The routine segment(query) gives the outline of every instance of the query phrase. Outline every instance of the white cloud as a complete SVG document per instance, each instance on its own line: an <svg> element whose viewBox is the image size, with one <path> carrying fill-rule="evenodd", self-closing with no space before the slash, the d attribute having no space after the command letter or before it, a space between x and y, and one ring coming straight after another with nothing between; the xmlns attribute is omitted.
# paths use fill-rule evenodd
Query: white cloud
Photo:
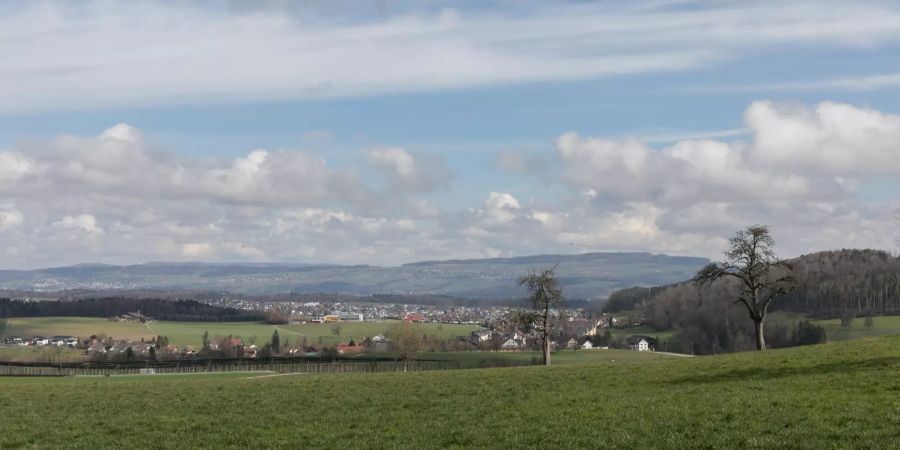
<svg viewBox="0 0 900 450"><path fill-rule="evenodd" d="M4 231L21 226L24 222L23 214L11 205L0 205L0 231Z"/></svg>
<svg viewBox="0 0 900 450"><path fill-rule="evenodd" d="M15 144L0 156L0 197L0 247L14 267L48 266L76 262L134 263L151 260L280 261L393 264L415 260L603 250L640 250L717 257L724 246L724 239L743 226L758 222L772 225L784 256L837 247L893 248L892 208L899 207L890 191L873 200L872 190L897 188L900 117L869 109L827 102L811 106L756 102L746 108L749 141L684 140L654 149L636 139L587 138L570 132L559 137L555 151L538 157L548 160L541 172L527 171L521 176L537 178L551 189L519 191L514 185L487 184L486 192L475 198L454 197L452 207L442 193L427 192L419 177L432 177L419 156L394 147L378 148L356 167L333 168L324 160L302 151L258 149L233 159L176 156L152 149L140 131L122 124L92 137L63 136L47 141ZM388 182L374 184L368 170L378 170Z"/></svg>
<svg viewBox="0 0 900 450"><path fill-rule="evenodd" d="M65 229L78 230L91 235L103 234L104 230L100 228L95 217L89 214L80 214L76 215L65 215L58 221L53 223L53 226L57 226Z"/></svg>
<svg viewBox="0 0 900 450"><path fill-rule="evenodd" d="M213 253L213 246L209 243L202 242L200 243L191 243L183 244L181 252L184 257L191 258L205 258L211 256Z"/></svg>
<svg viewBox="0 0 900 450"><path fill-rule="evenodd" d="M399 191L429 191L447 184L450 179L450 171L439 157L432 155L415 157L404 149L396 147L373 148L367 152L367 157L370 164L384 175L389 186Z"/></svg>
<svg viewBox="0 0 900 450"><path fill-rule="evenodd" d="M746 3L695 2L690 9L664 3L651 5L616 2L589 4L532 4L513 13L495 6L462 11L418 5L373 19L359 20L357 4L335 15L315 15L302 7L234 12L218 4L93 1L88 3L42 2L4 6L0 21L0 99L0 109L5 113L181 103L199 103L264 99L293 99L383 94L532 81L585 79L636 73L685 70L731 60L746 51L773 50L788 45L868 47L894 43L900 38L900 12L894 3L877 1L780 2L775 0Z"/></svg>

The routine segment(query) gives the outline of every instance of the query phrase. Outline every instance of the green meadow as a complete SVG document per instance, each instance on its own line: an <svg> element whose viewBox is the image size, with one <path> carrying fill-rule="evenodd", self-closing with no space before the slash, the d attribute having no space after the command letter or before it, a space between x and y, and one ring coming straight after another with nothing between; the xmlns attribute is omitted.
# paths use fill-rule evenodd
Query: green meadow
<svg viewBox="0 0 900 450"><path fill-rule="evenodd" d="M437 372L268 376L253 374L32 379L0 378L0 408L5 413L0 425L0 447L5 448L368 448L525 448L895 448L900 439L900 336L890 336L779 350L690 358L662 358L644 361L603 361L547 367L525 367Z"/></svg>
<svg viewBox="0 0 900 450"><path fill-rule="evenodd" d="M135 341L152 339L157 335L165 335L173 345L201 345L203 332L207 331L210 337L231 335L247 342L261 345L269 341L274 331L278 330L282 341L297 342L305 337L308 345L341 343L385 333L397 321L329 323L325 324L271 325L259 322L179 322L153 321L146 323L113 321L101 318L66 317L7 318L4 333L0 336L69 335L81 337L103 334L118 339L126 339ZM424 323L420 325L425 334L444 338L467 335L479 327L470 325Z"/></svg>

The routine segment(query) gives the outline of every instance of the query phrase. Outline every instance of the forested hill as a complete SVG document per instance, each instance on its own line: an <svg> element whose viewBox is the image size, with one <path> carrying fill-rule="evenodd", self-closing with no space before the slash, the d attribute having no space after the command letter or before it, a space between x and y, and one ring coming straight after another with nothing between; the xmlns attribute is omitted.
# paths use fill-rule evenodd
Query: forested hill
<svg viewBox="0 0 900 450"><path fill-rule="evenodd" d="M885 252L872 250L841 250L809 254L789 261L799 279L799 287L790 294L776 298L769 310L796 312L819 318L833 318L848 315L875 315L900 314L900 260ZM610 296L607 311L637 309L647 324L661 330L675 330L676 337L692 344L697 352L744 350L751 348L752 324L745 309L732 303L738 287L733 280L723 280L703 289L689 281L657 288L648 293L648 288L633 288L619 291ZM766 336L777 347L779 340L796 331L794 323L779 323L775 319L767 321Z"/></svg>
<svg viewBox="0 0 900 450"><path fill-rule="evenodd" d="M794 292L778 298L772 306L773 310L781 310L805 313L820 317L836 317L851 311L858 315L869 314L900 314L900 260L886 252L874 250L854 250L825 251L806 255L788 261L794 269L800 283ZM613 312L635 309L658 300L660 294L690 281L652 288L634 287L613 292L604 306L604 311Z"/></svg>
<svg viewBox="0 0 900 450"><path fill-rule="evenodd" d="M797 290L775 301L775 309L803 312L819 316L835 317L851 311L858 315L869 314L900 314L900 260L886 252L871 250L843 250L815 253L790 261L801 282Z"/></svg>
<svg viewBox="0 0 900 450"><path fill-rule="evenodd" d="M0 318L17 317L69 316L88 317L112 317L134 312L138 312L159 320L217 322L262 320L263 315L255 312L220 307L206 304L191 300L165 300L110 297L111 298L88 299L69 301L25 301L5 299L0 298Z"/></svg>

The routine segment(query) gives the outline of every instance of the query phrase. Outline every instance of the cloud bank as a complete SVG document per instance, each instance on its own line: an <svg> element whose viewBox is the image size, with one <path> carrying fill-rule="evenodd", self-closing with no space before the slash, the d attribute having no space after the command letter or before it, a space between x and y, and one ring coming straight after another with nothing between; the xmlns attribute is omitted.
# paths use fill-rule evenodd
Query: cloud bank
<svg viewBox="0 0 900 450"><path fill-rule="evenodd" d="M638 140L561 134L552 150L525 158L503 156L505 168L525 182L554 188L546 196L496 187L464 200L465 207L449 207L435 191L454 193L467 174L451 172L441 159L395 147L359 149L358 165L337 168L308 150L254 149L232 160L180 156L155 147L150 136L122 123L90 137L62 135L48 141L23 141L0 151L0 253L5 267L32 267L84 262L134 263L152 260L285 261L392 264L423 259L477 257L604 250L640 250L716 257L733 231L753 223L772 224L784 256L840 247L893 248L893 210L898 207L895 190L900 172L900 116L834 102L807 105L757 101L747 107L744 118L749 140L690 139L656 149ZM532 156L548 161L541 171L527 169ZM886 194L874 199L865 194L874 189Z"/></svg>

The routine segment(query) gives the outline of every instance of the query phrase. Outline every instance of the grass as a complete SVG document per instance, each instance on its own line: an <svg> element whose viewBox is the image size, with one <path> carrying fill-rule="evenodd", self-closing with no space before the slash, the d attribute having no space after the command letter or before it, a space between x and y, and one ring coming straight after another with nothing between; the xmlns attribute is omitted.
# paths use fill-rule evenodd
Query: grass
<svg viewBox="0 0 900 450"><path fill-rule="evenodd" d="M561 350L551 354L551 363L555 365L563 365L593 363L627 362L650 361L670 357L665 355L651 352L640 352L629 350L595 350ZM540 352L447 352L425 353L416 356L417 358L424 359L448 361L457 361L463 363L476 363L481 360L523 360L527 361L541 357Z"/></svg>
<svg viewBox="0 0 900 450"><path fill-rule="evenodd" d="M670 358L640 362L608 362L560 366L415 373L302 375L261 378L205 376L167 377L43 379L0 379L0 407L5 417L0 423L0 447L41 448L427 448L809 448L893 448L900 439L900 336L891 336L772 351L692 358Z"/></svg>
<svg viewBox="0 0 900 450"><path fill-rule="evenodd" d="M30 317L26 318L8 318L5 335L10 336L30 337L39 335L47 337L57 335L69 335L79 337L88 337L95 334L104 334L119 339L126 339L138 341L142 338L151 339L154 334L141 323L133 322L120 322L102 318L78 317Z"/></svg>
<svg viewBox="0 0 900 450"><path fill-rule="evenodd" d="M830 341L840 341L868 337L888 335L896 335L900 334L900 316L877 316L873 317L874 325L870 330L864 327L865 318L860 317L853 320L853 326L850 328L842 328L839 319L812 321L826 329L826 338Z"/></svg>
<svg viewBox="0 0 900 450"><path fill-rule="evenodd" d="M258 322L176 322L154 321L144 324L133 322L126 323L99 318L69 317L8 318L6 334L27 337L38 335L48 336L59 335L69 335L84 337L102 333L117 339L126 339L136 341L153 339L157 335L166 335L171 344L200 346L203 332L207 331L211 339L218 335L239 337L247 342L259 345L269 342L274 331L278 330L282 341L296 342L306 336L307 345L334 344L354 339L358 341L363 338L385 333L396 321L368 322L344 322L339 324L341 335L336 335L332 332L336 324L270 325ZM446 337L466 335L479 327L469 325L420 323L424 334Z"/></svg>
<svg viewBox="0 0 900 450"><path fill-rule="evenodd" d="M81 350L74 349L63 347L16 347L0 347L0 361L9 362L29 362L52 363L80 362L84 360Z"/></svg>

